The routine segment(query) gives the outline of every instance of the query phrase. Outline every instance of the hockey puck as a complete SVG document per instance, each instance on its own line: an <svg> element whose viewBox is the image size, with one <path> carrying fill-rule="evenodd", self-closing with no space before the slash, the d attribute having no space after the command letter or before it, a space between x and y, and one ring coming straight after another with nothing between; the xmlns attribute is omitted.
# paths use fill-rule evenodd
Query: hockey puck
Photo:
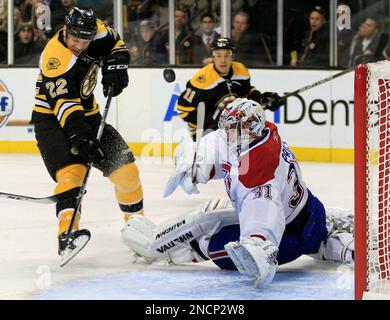
<svg viewBox="0 0 390 320"><path fill-rule="evenodd" d="M164 69L163 72L164 79L169 83L171 83L171 82L175 81L176 77L175 72L170 68L166 68L168 69Z"/></svg>

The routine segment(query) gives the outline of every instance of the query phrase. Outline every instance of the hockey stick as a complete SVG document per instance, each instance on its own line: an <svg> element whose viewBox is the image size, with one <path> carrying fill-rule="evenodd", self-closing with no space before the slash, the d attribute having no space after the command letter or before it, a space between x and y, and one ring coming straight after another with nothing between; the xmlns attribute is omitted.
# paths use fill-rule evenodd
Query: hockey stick
<svg viewBox="0 0 390 320"><path fill-rule="evenodd" d="M23 195L0 192L0 198L12 199L13 200L18 200L37 203L42 204L53 204L65 199L77 196L79 188L74 188L64 192L54 195L39 198L27 196Z"/></svg>
<svg viewBox="0 0 390 320"><path fill-rule="evenodd" d="M200 101L197 107L197 120L196 139L194 157L194 158L191 171L192 181L194 184L196 180L196 167L197 153L201 138L202 138L203 133L204 129L205 115L205 103Z"/></svg>
<svg viewBox="0 0 390 320"><path fill-rule="evenodd" d="M77 200L70 224L67 232L66 243L68 242L71 233L74 225L76 216L80 209L81 205L82 199L86 191L86 187L89 176L90 170L93 164L93 160L87 164L87 168L85 176L79 192L77 198ZM102 136L111 102L113 93L113 88L111 85L108 89L108 96L104 111L102 117L98 130L96 138L99 142Z"/></svg>
<svg viewBox="0 0 390 320"><path fill-rule="evenodd" d="M341 72L331 76L318 81L304 87L296 90L292 92L288 93L281 97L282 100L284 100L289 97L300 93L308 90L315 87L327 82L333 80L350 72L354 70L355 68L356 67L351 67L347 69L346 69Z"/></svg>

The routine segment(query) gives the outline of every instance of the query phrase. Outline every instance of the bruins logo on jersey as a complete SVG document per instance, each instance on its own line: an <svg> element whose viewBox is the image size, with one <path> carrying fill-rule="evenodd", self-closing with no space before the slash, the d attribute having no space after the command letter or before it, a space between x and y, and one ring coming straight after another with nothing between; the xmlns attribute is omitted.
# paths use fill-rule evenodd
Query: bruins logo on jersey
<svg viewBox="0 0 390 320"><path fill-rule="evenodd" d="M200 76L196 78L196 81L200 83L205 83L206 82L206 78L205 75L201 74L203 75L200 75Z"/></svg>
<svg viewBox="0 0 390 320"><path fill-rule="evenodd" d="M60 61L56 58L50 58L46 65L46 69L48 70L52 70L59 69L57 68L61 65Z"/></svg>
<svg viewBox="0 0 390 320"><path fill-rule="evenodd" d="M81 95L82 98L85 99L89 97L92 93L95 87L96 87L98 74L99 68L99 64L96 60L90 68L85 77L81 85L80 91Z"/></svg>

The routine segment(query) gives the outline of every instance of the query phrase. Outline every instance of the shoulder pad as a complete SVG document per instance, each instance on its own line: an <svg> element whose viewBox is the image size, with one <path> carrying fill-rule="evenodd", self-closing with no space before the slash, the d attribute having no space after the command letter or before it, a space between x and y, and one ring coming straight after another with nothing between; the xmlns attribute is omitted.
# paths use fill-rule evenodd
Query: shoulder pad
<svg viewBox="0 0 390 320"><path fill-rule="evenodd" d="M67 48L59 41L58 36L58 32L48 43L45 48L41 55L40 62L40 67L44 76L52 78L61 76L71 69L77 61L77 57Z"/></svg>
<svg viewBox="0 0 390 320"><path fill-rule="evenodd" d="M94 38L94 40L102 39L103 38L107 35L109 30L108 29L104 23L99 19L97 19L97 32Z"/></svg>
<svg viewBox="0 0 390 320"><path fill-rule="evenodd" d="M221 78L221 77L215 70L212 63L210 63L197 72L190 81L191 85L195 87L195 88L207 90L212 88L218 84L218 82Z"/></svg>
<svg viewBox="0 0 390 320"><path fill-rule="evenodd" d="M249 77L250 75L248 69L241 63L234 61L232 63L233 72L233 76L244 77Z"/></svg>
<svg viewBox="0 0 390 320"><path fill-rule="evenodd" d="M258 143L245 154L239 158L240 165L239 168L239 181L247 188L252 188L263 184L275 178L275 172L279 164L282 145L281 139L277 131L277 127L271 123L267 121L266 126L268 129L268 138L263 142Z"/></svg>

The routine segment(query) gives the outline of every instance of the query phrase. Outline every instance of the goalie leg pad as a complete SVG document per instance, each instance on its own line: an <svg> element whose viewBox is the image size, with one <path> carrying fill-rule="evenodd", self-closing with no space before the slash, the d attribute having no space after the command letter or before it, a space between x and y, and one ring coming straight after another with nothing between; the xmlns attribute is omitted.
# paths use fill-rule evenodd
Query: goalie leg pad
<svg viewBox="0 0 390 320"><path fill-rule="evenodd" d="M327 240L322 243L319 250L317 254L312 255L315 259L326 260L350 264L354 264L354 238L353 234L345 232L336 231L336 232L330 235Z"/></svg>
<svg viewBox="0 0 390 320"><path fill-rule="evenodd" d="M128 221L122 232L123 241L129 248L141 256L149 259L158 260L162 259L175 261L174 257L178 258L175 252L181 249L185 248L193 253L193 257L188 262L194 260L201 261L207 259L207 253L199 252L194 246L194 241L201 239L207 242L216 233L224 226L238 223L238 217L232 208L220 209L207 212L199 212L199 208L190 212L169 220L155 227L151 226L146 223L147 219L141 216L136 216Z"/></svg>
<svg viewBox="0 0 390 320"><path fill-rule="evenodd" d="M327 237L321 244L317 253L312 255L312 257L323 260L327 260L350 264L354 264L354 215L352 210L337 208L326 207L326 227L328 231Z"/></svg>

